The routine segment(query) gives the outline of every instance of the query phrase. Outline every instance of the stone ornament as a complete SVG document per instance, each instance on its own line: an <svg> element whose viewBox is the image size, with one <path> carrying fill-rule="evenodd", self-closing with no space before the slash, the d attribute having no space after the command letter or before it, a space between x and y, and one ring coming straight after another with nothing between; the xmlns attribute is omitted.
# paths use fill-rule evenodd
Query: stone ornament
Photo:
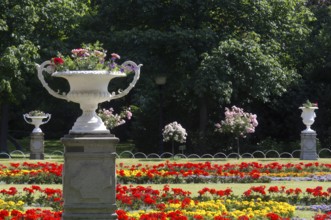
<svg viewBox="0 0 331 220"><path fill-rule="evenodd" d="M126 73L119 71L97 70L82 70L72 71L54 72L54 67L50 61L46 61L39 65L37 63L38 77L45 89L53 96L57 98L62 99L80 104L80 107L82 111L82 115L78 117L72 128L69 132L71 134L110 134L110 131L106 127L100 117L95 112L99 103L116 99L123 97L128 94L137 82L140 76L140 69L142 64L138 65L131 61L124 62L121 66L125 69L134 71L134 75L133 80L126 89L110 93L108 90L108 85L111 80L118 77L125 77ZM44 78L43 72L47 72L53 77L58 77L65 78L69 83L70 87L70 91L67 93L56 92L50 88Z"/></svg>
<svg viewBox="0 0 331 220"><path fill-rule="evenodd" d="M25 121L29 124L31 124L35 126L35 127L32 132L33 133L42 133L42 129L41 131L40 126L47 123L51 118L51 114L48 114L48 113L43 116L32 116L28 114L23 114L23 117ZM46 121L42 121L45 119L46 119Z"/></svg>

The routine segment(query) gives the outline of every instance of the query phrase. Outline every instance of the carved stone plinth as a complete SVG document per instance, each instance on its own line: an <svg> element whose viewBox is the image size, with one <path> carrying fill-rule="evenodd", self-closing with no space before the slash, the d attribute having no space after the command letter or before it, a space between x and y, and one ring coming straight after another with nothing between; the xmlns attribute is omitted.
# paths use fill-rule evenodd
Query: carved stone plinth
<svg viewBox="0 0 331 220"><path fill-rule="evenodd" d="M42 133L31 133L30 138L30 159L33 160L43 160L44 158L44 134Z"/></svg>
<svg viewBox="0 0 331 220"><path fill-rule="evenodd" d="M300 159L303 160L317 160L316 145L316 132L312 132L306 133L308 132L302 132L301 135L301 148Z"/></svg>
<svg viewBox="0 0 331 220"><path fill-rule="evenodd" d="M64 159L63 180L64 211L62 219L66 220L69 219L105 219L103 220L117 219L116 210L116 175L115 162L116 144L120 140L112 135L86 135L82 136L74 135L67 135L61 139L65 149Z"/></svg>

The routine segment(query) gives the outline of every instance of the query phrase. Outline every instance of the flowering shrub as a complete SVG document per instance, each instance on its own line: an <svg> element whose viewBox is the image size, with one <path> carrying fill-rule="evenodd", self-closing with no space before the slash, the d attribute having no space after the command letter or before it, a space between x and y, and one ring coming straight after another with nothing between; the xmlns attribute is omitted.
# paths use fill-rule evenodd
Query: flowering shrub
<svg viewBox="0 0 331 220"><path fill-rule="evenodd" d="M118 59L120 59L120 56L118 54L114 53L111 54L111 58L107 61L106 59L107 51L103 49L101 44L98 41L94 44L83 44L81 48L71 50L71 55L64 56L60 53L58 53L57 57L51 58L51 62L57 71L80 70L106 70L126 72L127 73L131 71L131 70L122 67L115 62Z"/></svg>
<svg viewBox="0 0 331 220"><path fill-rule="evenodd" d="M108 109L104 109L98 110L98 115L102 120L107 128L111 130L116 127L125 123L126 123L126 120L130 120L132 118L132 114L130 106L129 108L126 108L118 114L114 114L114 109L112 108Z"/></svg>
<svg viewBox="0 0 331 220"><path fill-rule="evenodd" d="M249 133L253 133L255 132L255 128L258 124L257 119L257 115L245 112L244 112L242 108L239 108L235 106L232 106L231 111L229 108L225 108L225 120L224 120L219 123L215 124L216 130L217 132L224 133L231 133L238 137L238 136L245 137L245 134Z"/></svg>
<svg viewBox="0 0 331 220"><path fill-rule="evenodd" d="M175 141L181 143L185 143L187 134L185 129L180 124L175 121L175 122L170 123L164 127L163 132L163 140L164 142Z"/></svg>

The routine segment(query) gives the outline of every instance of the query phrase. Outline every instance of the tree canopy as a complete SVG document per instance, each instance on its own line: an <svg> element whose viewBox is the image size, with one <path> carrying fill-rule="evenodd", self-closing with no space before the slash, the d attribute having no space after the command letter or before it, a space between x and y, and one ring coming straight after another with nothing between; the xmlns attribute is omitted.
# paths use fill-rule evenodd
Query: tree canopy
<svg viewBox="0 0 331 220"><path fill-rule="evenodd" d="M128 135L140 150L152 151L158 142L159 91L163 92L164 124L173 121L179 121L188 132L188 149L193 151L217 149L224 143L215 137L213 123L219 120L224 107L234 104L257 113L261 123L254 136L256 141L266 139L270 135L287 140L291 137L288 132L301 128L300 116L281 126L289 128L287 132L278 128L285 121L278 115L284 115L284 108L289 117L296 118L298 105L307 99L323 100L326 109L330 109L331 103L325 95L325 91L331 91L329 74L330 66L330 36L331 31L330 6L328 1L310 0L218 0L214 1L194 0L171 1L165 0L114 0L76 1L62 0L53 1L43 0L31 1L5 0L0 3L0 54L0 102L16 102L19 106L26 96L30 96L29 91L35 89L38 82L31 77L34 70L33 64L40 56L47 59L59 50L68 50L85 43L102 42L106 50L120 54L123 60L129 59L143 64L141 78L134 91L121 102L138 106L141 110L136 112ZM160 91L154 81L157 75L167 76L167 83ZM48 103L47 96L40 93L42 98L40 104ZM104 103L103 106L117 105L119 103ZM330 110L322 110L321 114L326 115ZM69 117L66 113L58 111L60 115ZM271 129L262 129L268 123Z"/></svg>
<svg viewBox="0 0 331 220"><path fill-rule="evenodd" d="M31 94L29 93L36 78L32 77L35 73L35 63L41 55L50 54L56 49L65 46L65 41L68 37L70 32L79 25L79 18L83 17L88 11L88 1L76 0L61 0L57 1L41 0L4 0L0 2L0 94L0 105L2 114L1 118L1 146L6 151L6 140L8 113L8 105L12 103L21 104L23 100L30 98Z"/></svg>

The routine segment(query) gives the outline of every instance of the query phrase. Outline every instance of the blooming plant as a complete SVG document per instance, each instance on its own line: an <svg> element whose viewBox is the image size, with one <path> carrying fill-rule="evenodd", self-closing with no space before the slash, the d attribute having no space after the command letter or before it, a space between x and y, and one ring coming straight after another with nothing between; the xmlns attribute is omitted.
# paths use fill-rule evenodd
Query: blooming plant
<svg viewBox="0 0 331 220"><path fill-rule="evenodd" d="M234 135L237 141L238 155L239 153L239 138L241 137L245 138L247 134L256 132L255 131L255 127L257 127L258 123L256 114L247 113L241 108L232 105L231 110L229 108L225 108L225 120L223 120L219 123L215 123L216 131L215 129L216 132L225 133L230 133Z"/></svg>
<svg viewBox="0 0 331 220"><path fill-rule="evenodd" d="M185 129L180 124L175 121L175 122L170 123L164 127L162 135L163 135L163 141L166 142L172 141L172 153L174 157L174 142L185 143L187 134Z"/></svg>
<svg viewBox="0 0 331 220"><path fill-rule="evenodd" d="M180 124L175 121L165 126L163 130L163 140L164 142L175 141L181 143L185 143L186 141L187 134L185 129Z"/></svg>
<svg viewBox="0 0 331 220"><path fill-rule="evenodd" d="M42 111L38 110L35 110L31 111L27 114L30 116L46 116L46 114Z"/></svg>
<svg viewBox="0 0 331 220"><path fill-rule="evenodd" d="M51 62L57 71L81 70L101 70L118 71L128 73L132 71L132 69L125 68L117 64L116 60L121 58L118 54L112 53L109 60L106 60L107 55L107 51L102 48L100 43L96 42L95 44L83 44L81 48L71 50L71 55L63 55L62 53L58 53L57 57L51 58Z"/></svg>
<svg viewBox="0 0 331 220"><path fill-rule="evenodd" d="M111 130L116 127L125 123L126 123L126 120L130 120L131 119L133 114L132 115L131 109L129 106L128 108L124 108L119 114L114 114L114 110L113 108L105 109L101 109L98 111L98 115L103 121L106 127Z"/></svg>
<svg viewBox="0 0 331 220"><path fill-rule="evenodd" d="M308 99L304 104L303 102L303 107L308 108L314 107L318 107L318 103L311 103Z"/></svg>
<svg viewBox="0 0 331 220"><path fill-rule="evenodd" d="M232 106L231 111L229 108L225 108L225 120L224 120L219 123L215 124L216 130L217 132L226 133L231 133L237 136L245 137L245 134L252 133L256 132L255 131L255 127L257 127L258 123L256 114L247 113L241 108L234 106Z"/></svg>

